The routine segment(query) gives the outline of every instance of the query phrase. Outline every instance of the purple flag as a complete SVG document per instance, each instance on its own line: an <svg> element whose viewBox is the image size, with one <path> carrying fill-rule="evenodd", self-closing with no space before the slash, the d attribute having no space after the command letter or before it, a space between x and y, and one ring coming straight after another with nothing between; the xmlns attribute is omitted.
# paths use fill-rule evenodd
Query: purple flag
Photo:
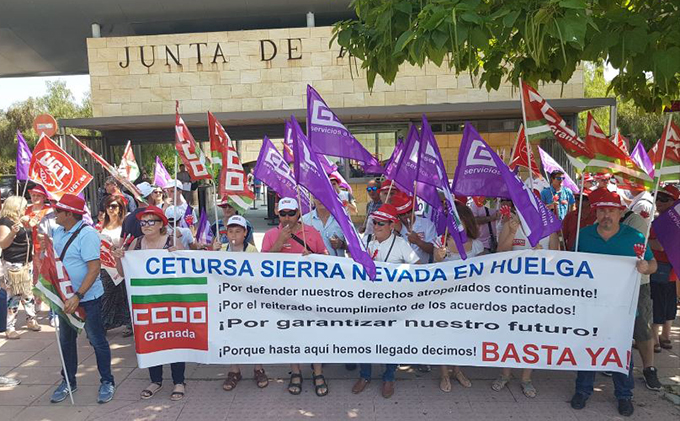
<svg viewBox="0 0 680 421"><path fill-rule="evenodd" d="M296 181L292 172L289 166L285 161L283 157L270 140L265 136L253 173L254 177L260 180L282 197L288 197L297 198ZM300 198L302 203L300 205L302 214L308 213L311 209L307 194L301 193Z"/></svg>
<svg viewBox="0 0 680 421"><path fill-rule="evenodd" d="M196 241L200 244L208 245L212 244L213 238L212 230L210 228L207 215L205 211L202 211L199 220L196 236Z"/></svg>
<svg viewBox="0 0 680 421"><path fill-rule="evenodd" d="M191 228L195 223L194 219L193 208L192 207L187 205L187 209L186 209L185 213L180 221L180 227L187 228Z"/></svg>
<svg viewBox="0 0 680 421"><path fill-rule="evenodd" d="M164 188L170 184L172 178L168 172L163 165L163 163L157 155L155 163L154 177L153 184L159 187Z"/></svg>
<svg viewBox="0 0 680 421"><path fill-rule="evenodd" d="M286 120L285 123L283 147L283 157L288 164L293 163L294 159L292 155L292 126L290 122Z"/></svg>
<svg viewBox="0 0 680 421"><path fill-rule="evenodd" d="M659 241L663 247L668 259L676 274L680 274L680 247L678 247L678 240L680 237L680 199L674 203L672 207L657 217L652 223L652 227Z"/></svg>
<svg viewBox="0 0 680 421"><path fill-rule="evenodd" d="M654 165L651 160L646 150L645 150L641 140L638 140L638 142L630 155L631 159L651 177L654 178Z"/></svg>
<svg viewBox="0 0 680 421"><path fill-rule="evenodd" d="M509 168L482 138L469 122L465 127L453 183L453 190L456 195L498 197L511 199L516 209L524 231L533 248L542 239L557 231L561 228L561 222L530 190Z"/></svg>
<svg viewBox="0 0 680 421"><path fill-rule="evenodd" d="M331 184L321 165L317 156L312 150L297 121L292 117L291 121L293 125L293 149L295 160L295 178L300 185L306 187L329 211L334 217L340 226L347 242L348 249L354 261L362 265L365 271L371 279L375 279L376 275L375 263L368 254L363 244L359 239L359 235L351 221L350 217Z"/></svg>
<svg viewBox="0 0 680 421"><path fill-rule="evenodd" d="M547 173L549 174L557 170L561 171L564 175L565 179L564 178L563 184L566 188L570 189L574 194L578 194L581 191L573 180L555 160L547 153L539 147L538 147L540 158L544 168Z"/></svg>
<svg viewBox="0 0 680 421"><path fill-rule="evenodd" d="M17 131L17 144L16 167L16 179L19 181L27 181L29 178L28 174L29 172L29 168L32 155L31 151L27 144L27 143L22 134L18 129Z"/></svg>
<svg viewBox="0 0 680 421"><path fill-rule="evenodd" d="M341 122L315 89L308 85L307 90L307 133L310 143L315 151L326 155L349 158L358 161L367 173L382 173L383 169L375 157L368 151L360 143Z"/></svg>
<svg viewBox="0 0 680 421"><path fill-rule="evenodd" d="M421 136L422 140L419 148L418 159L418 170L416 178L419 184L424 184L429 185L443 192L446 200L446 206L443 205L437 192L437 198L434 203L428 202L437 213L445 215L447 227L463 260L467 258L464 247L464 244L467 240L465 229L456 210L454 199L449 184L448 176L445 167L439 148L425 115L423 115ZM428 201L424 197L423 200ZM446 240L442 242L446 244Z"/></svg>

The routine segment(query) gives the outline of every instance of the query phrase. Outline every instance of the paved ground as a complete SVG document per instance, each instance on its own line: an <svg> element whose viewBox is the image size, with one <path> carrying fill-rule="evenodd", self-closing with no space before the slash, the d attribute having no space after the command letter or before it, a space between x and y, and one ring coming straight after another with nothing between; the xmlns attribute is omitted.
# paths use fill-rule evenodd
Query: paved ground
<svg viewBox="0 0 680 421"><path fill-rule="evenodd" d="M140 400L139 393L148 383L148 371L137 369L132 338L122 338L120 329L109 332L117 390L113 401L104 405L97 405L96 397L99 380L94 355L83 334L79 344L78 391L74 394L76 405L72 407L68 400L59 404L49 404L49 397L60 380L60 364L54 331L46 325L40 333L21 331L21 340L9 341L0 338L0 374L21 379L22 385L12 388L0 388L0 420L42 421L119 420L185 420L192 421L215 420L341 420L437 420L452 419L479 420L502 419L543 420L597 420L618 419L611 380L603 375L596 378L596 392L584 410L574 412L568 403L572 393L575 374L571 372L541 371L534 374L538 395L534 400L524 397L516 380L500 393L492 391L489 386L498 373L495 369L464 368L473 383L472 389L464 389L455 383L451 393L445 394L438 389L438 376L436 372L423 374L408 370L399 371L395 396L390 399L381 398L378 378L360 395L353 395L350 391L358 372L347 372L343 366L331 365L325 368L331 394L321 399L314 395L308 366L305 371L305 382L301 396L290 396L286 390L288 368L284 366L267 366L267 372L272 380L269 387L260 390L253 384L251 367L243 369L247 376L233 392L223 392L221 384L228 370L226 366L187 365L187 397L181 402L170 402L170 380L152 400ZM669 401L663 392L651 392L644 387L640 371L636 369L635 413L632 419L663 421L680 419L680 408ZM680 390L680 324L676 324L673 333L673 350L657 354L657 366L669 391L672 385ZM258 232L266 228L266 223L253 218ZM637 354L635 365L641 366Z"/></svg>

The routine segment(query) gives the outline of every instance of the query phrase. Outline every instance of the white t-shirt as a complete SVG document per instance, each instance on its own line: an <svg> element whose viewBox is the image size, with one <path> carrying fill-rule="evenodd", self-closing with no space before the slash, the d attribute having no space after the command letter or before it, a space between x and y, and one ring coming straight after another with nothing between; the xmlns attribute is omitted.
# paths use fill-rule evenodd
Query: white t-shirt
<svg viewBox="0 0 680 421"><path fill-rule="evenodd" d="M177 225L177 229L181 236L180 239L184 249L188 251L190 244L194 242L194 237L190 229L178 226ZM170 225L168 230L171 234L172 236L172 228Z"/></svg>
<svg viewBox="0 0 680 421"><path fill-rule="evenodd" d="M654 199L650 192L645 191L635 196L630 206L630 210L641 216L647 224L651 223L653 216L653 203Z"/></svg>
<svg viewBox="0 0 680 421"><path fill-rule="evenodd" d="M478 239L473 239L470 251L466 251L467 258L474 257L484 252L485 248L483 243ZM443 261L454 261L462 259L460 254L456 252L456 253L447 250L447 255ZM435 246L439 248L443 246L442 237L438 237Z"/></svg>
<svg viewBox="0 0 680 421"><path fill-rule="evenodd" d="M121 236L122 226L112 229L105 229L107 228L102 229L101 234L100 232L101 237L106 239L109 243L114 244L113 242L119 240Z"/></svg>
<svg viewBox="0 0 680 421"><path fill-rule="evenodd" d="M374 261L393 263L401 263L414 264L419 262L420 260L418 256L405 239L391 234L385 241L381 242L374 240L369 243L368 248L368 252Z"/></svg>
<svg viewBox="0 0 680 421"><path fill-rule="evenodd" d="M433 222L425 218L416 216L415 220L413 224L412 231L418 234L421 240L430 243L434 244L437 236L436 228ZM427 253L414 244L408 243L408 230L402 223L402 228L400 232L401 236L403 237L416 253L423 264L430 262L430 254Z"/></svg>

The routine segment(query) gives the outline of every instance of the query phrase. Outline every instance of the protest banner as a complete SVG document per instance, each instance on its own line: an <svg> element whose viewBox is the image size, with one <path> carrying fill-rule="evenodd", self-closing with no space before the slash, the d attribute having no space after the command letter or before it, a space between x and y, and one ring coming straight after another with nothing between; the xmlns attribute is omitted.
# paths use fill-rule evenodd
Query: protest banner
<svg viewBox="0 0 680 421"><path fill-rule="evenodd" d="M448 364L466 366L494 366L627 372L640 276L635 269L636 258L542 250L527 250L480 256L466 260L426 265L399 265L376 262L376 280L370 280L363 266L348 259L318 255L265 254L192 251L143 250L127 252L122 260L130 304L138 363L141 368L180 361L217 364L290 363L373 363Z"/></svg>

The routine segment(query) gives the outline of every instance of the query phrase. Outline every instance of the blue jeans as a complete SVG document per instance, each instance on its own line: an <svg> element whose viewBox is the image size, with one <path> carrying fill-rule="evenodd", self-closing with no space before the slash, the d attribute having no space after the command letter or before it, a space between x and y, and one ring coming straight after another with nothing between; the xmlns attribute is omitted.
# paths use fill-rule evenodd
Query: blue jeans
<svg viewBox="0 0 680 421"><path fill-rule="evenodd" d="M85 330L89 341L94 350L101 382L109 382L114 384L114 379L111 372L111 354L110 349L103 326L101 316L101 299L96 299L79 303L86 315L85 326ZM68 373L68 377L71 387L76 386L76 375L78 363L77 350L77 338L78 332L68 324L66 320L60 316L59 325L59 335L66 368ZM64 378L63 368L61 373Z"/></svg>
<svg viewBox="0 0 680 421"><path fill-rule="evenodd" d="M614 386L614 394L617 399L632 399L634 386L633 367L633 359L631 355L630 367L628 375L617 372L613 372L612 378ZM575 392L583 395L587 397L591 396L593 392L594 380L597 372L593 371L579 371L576 380Z"/></svg>
<svg viewBox="0 0 680 421"><path fill-rule="evenodd" d="M382 378L383 381L395 381L395 373L397 366L396 364L385 364L385 369ZM360 376L362 379L369 380L371 379L372 371L372 364L360 364Z"/></svg>
<svg viewBox="0 0 680 421"><path fill-rule="evenodd" d="M8 304L8 300L7 293L4 289L0 288L0 333L6 331L7 322Z"/></svg>
<svg viewBox="0 0 680 421"><path fill-rule="evenodd" d="M180 384L184 384L185 380L185 369L186 363L182 362L176 363L171 363L171 373L174 386L175 385ZM163 366L153 366L148 369L150 374L151 382L156 383L162 383L163 379Z"/></svg>

